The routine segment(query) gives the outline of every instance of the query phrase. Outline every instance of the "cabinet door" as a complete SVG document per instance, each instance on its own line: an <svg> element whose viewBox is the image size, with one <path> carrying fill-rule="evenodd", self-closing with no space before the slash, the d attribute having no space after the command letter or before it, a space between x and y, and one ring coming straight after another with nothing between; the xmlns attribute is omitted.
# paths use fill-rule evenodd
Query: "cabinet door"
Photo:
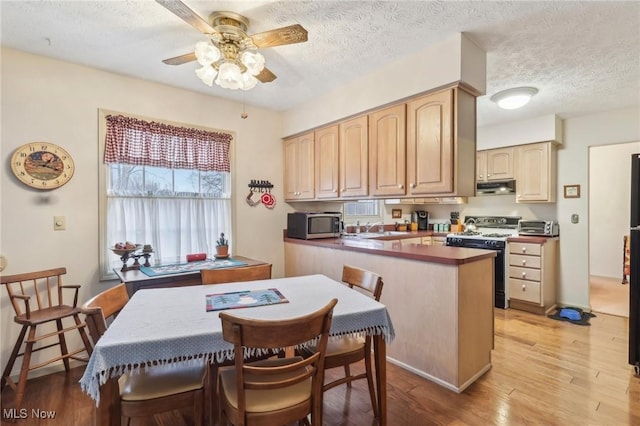
<svg viewBox="0 0 640 426"><path fill-rule="evenodd" d="M322 129L315 131L315 159L316 181L316 199L336 198L340 195L338 193L339 175L339 133L338 124Z"/></svg>
<svg viewBox="0 0 640 426"><path fill-rule="evenodd" d="M312 132L295 138L285 140L284 145L284 164L285 168L284 172L285 176L284 183L284 197L288 200L302 200L313 199L315 196L314 181L314 134Z"/></svg>
<svg viewBox="0 0 640 426"><path fill-rule="evenodd" d="M552 164L556 164L550 161L550 143L540 143L538 144L523 145L516 147L517 166L516 171L516 202L551 202L555 201L555 191L552 191L551 184L553 174L551 168Z"/></svg>
<svg viewBox="0 0 640 426"><path fill-rule="evenodd" d="M487 171L487 151L478 151L476 154L476 181L481 182L486 181Z"/></svg>
<svg viewBox="0 0 640 426"><path fill-rule="evenodd" d="M400 104L374 112L369 115L369 170L370 196L405 195L406 163L406 139L405 104Z"/></svg>
<svg viewBox="0 0 640 426"><path fill-rule="evenodd" d="M344 198L366 196L368 195L368 172L368 124L367 116L362 116L344 122L339 124L339 133L340 159L339 163L340 197Z"/></svg>
<svg viewBox="0 0 640 426"><path fill-rule="evenodd" d="M497 180L508 180L514 178L513 163L513 148L508 148L494 149L486 151L486 177L488 181Z"/></svg>
<svg viewBox="0 0 640 426"><path fill-rule="evenodd" d="M441 194L454 192L454 183L453 178L454 168L453 105L453 90L449 90L422 97L407 103L407 172L409 188L408 194Z"/></svg>

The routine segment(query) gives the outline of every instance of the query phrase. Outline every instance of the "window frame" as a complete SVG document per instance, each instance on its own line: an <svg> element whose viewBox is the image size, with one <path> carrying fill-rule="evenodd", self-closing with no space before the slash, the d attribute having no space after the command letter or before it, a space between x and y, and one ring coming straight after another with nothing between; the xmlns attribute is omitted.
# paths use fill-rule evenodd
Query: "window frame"
<svg viewBox="0 0 640 426"><path fill-rule="evenodd" d="M98 203L99 208L98 217L98 257L99 255L98 263L99 267L98 276L99 281L115 280L120 278L116 274L109 266L104 264L105 259L115 256L108 247L106 242L107 208L107 170L109 165L104 163L105 145L105 140L107 128L106 115L121 115L147 121L153 121L170 125L194 128L208 131L223 132L233 135L229 148L229 153L231 189L229 201L231 206L231 229L232 235L236 235L235 230L235 197L234 193L235 171L235 150L236 132L225 129L220 129L180 122L171 121L153 117L149 117L117 111L100 108L98 110L98 194L99 198Z"/></svg>

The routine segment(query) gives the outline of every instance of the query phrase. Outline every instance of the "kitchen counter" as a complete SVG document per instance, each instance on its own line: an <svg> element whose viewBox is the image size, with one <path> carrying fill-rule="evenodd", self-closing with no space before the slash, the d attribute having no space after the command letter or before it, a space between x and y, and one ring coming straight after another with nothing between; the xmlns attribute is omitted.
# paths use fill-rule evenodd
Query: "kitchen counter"
<svg viewBox="0 0 640 426"><path fill-rule="evenodd" d="M303 240L284 237L285 273L287 277L321 273L337 280L341 280L343 267L346 264L376 272L383 277L384 285L380 301L387 306L396 330L396 339L387 348L387 360L418 375L456 392L461 392L491 368L491 351L493 347L494 261L495 251L441 246L422 245L401 240L435 235L424 231L368 239L360 238L342 238Z"/></svg>
<svg viewBox="0 0 640 426"><path fill-rule="evenodd" d="M456 265L473 262L487 258L492 258L497 255L494 251L466 248L439 246L432 246L413 243L403 243L399 240L430 236L446 236L446 233L434 233L430 231L424 231L408 232L402 236L397 235L383 236L372 238L344 237L338 238L303 240L286 237L286 230L284 240L288 243L307 245L349 251L353 251L385 256L429 262Z"/></svg>

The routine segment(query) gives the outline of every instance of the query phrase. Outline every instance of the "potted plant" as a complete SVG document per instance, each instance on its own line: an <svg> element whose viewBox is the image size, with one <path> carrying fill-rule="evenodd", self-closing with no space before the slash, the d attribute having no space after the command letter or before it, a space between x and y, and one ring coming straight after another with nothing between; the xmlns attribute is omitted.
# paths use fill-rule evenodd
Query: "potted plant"
<svg viewBox="0 0 640 426"><path fill-rule="evenodd" d="M219 238L216 241L216 257L226 257L229 255L228 250L228 241L225 237L225 233L221 233Z"/></svg>

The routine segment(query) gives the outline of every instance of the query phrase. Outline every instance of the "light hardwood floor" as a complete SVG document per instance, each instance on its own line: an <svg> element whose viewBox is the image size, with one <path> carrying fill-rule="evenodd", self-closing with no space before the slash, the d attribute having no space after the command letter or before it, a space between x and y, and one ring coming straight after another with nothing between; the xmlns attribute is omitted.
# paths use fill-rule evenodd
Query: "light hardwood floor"
<svg viewBox="0 0 640 426"><path fill-rule="evenodd" d="M458 425L605 425L609 426L640 425L640 378L633 376L633 370L627 363L628 318L601 314L591 319L591 326L581 326L512 309L495 311L495 349L492 354L492 369L460 395L388 363L388 412L389 426ZM59 373L32 380L27 384L26 407L56 411L56 418L52 420L21 420L18 425L91 425L94 402L81 391L78 381L82 373L81 367L67 374ZM356 381L350 391L343 385L325 393L324 424L332 426L355 426L375 424L372 414L365 381ZM179 426L193 424L187 412L170 412L136 425L150 425ZM11 407L13 392L6 387L2 397L3 408ZM338 370L328 373L334 378Z"/></svg>
<svg viewBox="0 0 640 426"><path fill-rule="evenodd" d="M603 313L625 317L629 318L629 284L621 284L622 278L617 278L594 276L590 276L590 302L593 313Z"/></svg>

